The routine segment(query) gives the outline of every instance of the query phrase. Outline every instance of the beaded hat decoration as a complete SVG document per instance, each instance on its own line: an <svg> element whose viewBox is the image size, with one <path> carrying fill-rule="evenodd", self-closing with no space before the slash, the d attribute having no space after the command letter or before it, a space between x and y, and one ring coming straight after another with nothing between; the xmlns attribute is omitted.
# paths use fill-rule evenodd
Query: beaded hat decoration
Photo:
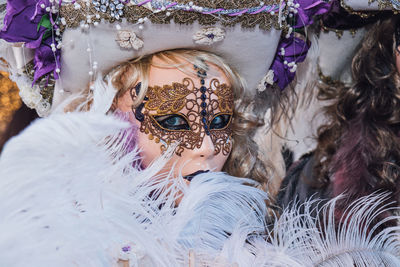
<svg viewBox="0 0 400 267"><path fill-rule="evenodd" d="M0 38L10 43L13 59L3 53L9 64L9 70L20 88L23 101L29 106L36 109L41 116L45 116L51 112L51 105L56 106L66 98L81 93L85 90L94 90L88 87L98 76L102 77L111 69L121 63L131 59L161 51L182 48L209 51L222 56L241 76L246 82L248 91L262 90L273 85L283 90L294 77L297 63L303 61L309 47L309 42L298 37L295 32L313 22L313 16L325 13L329 8L329 3L318 0L297 0L279 1L237 0L227 1L217 0L179 1L157 0L87 0L81 1L41 0L9 0Z"/></svg>

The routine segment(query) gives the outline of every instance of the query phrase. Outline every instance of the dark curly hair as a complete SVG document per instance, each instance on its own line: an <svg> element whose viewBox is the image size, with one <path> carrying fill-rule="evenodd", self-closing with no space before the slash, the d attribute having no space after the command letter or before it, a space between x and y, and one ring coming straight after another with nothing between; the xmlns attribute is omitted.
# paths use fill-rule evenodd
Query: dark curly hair
<svg viewBox="0 0 400 267"><path fill-rule="evenodd" d="M353 200L362 196L378 191L391 191L392 198L388 201L394 201L397 206L400 201L398 197L400 181L400 77L396 63L396 55L400 55L398 49L399 43L396 39L396 32L399 27L400 17L396 16L376 22L366 35L353 59L352 68L354 83L351 87L341 86L337 88L327 87L321 89L319 98L333 100L332 104L326 107L325 113L328 117L329 123L321 127L318 132L318 146L315 152L315 159L314 175L317 187L324 187L329 184L333 197L346 192L346 198L341 205L344 207Z"/></svg>

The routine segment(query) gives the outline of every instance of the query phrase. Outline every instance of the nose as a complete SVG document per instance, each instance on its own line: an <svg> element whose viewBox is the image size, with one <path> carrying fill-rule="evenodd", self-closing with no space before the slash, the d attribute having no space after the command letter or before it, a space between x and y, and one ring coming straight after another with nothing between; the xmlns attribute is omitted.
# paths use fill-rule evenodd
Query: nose
<svg viewBox="0 0 400 267"><path fill-rule="evenodd" d="M200 148L198 149L197 149L196 153L200 158L204 158L207 159L213 157L214 155L215 148L211 138L209 135L205 135L203 139L203 141Z"/></svg>

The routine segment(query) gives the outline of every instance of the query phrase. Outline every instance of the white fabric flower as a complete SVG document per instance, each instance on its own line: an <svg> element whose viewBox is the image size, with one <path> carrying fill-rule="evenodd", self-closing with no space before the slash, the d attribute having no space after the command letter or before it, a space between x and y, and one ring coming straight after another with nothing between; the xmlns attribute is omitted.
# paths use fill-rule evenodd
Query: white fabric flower
<svg viewBox="0 0 400 267"><path fill-rule="evenodd" d="M38 105L42 98L39 92L33 88L29 86L20 87L19 85L20 91L20 96L24 103L30 108L36 108L37 104Z"/></svg>
<svg viewBox="0 0 400 267"><path fill-rule="evenodd" d="M194 36L193 37L194 42L198 44L208 45L212 45L214 43L222 41L225 37L225 30L217 27L207 27L209 28L204 28L196 32Z"/></svg>
<svg viewBox="0 0 400 267"><path fill-rule="evenodd" d="M130 49L132 48L136 50L138 50L143 47L144 42L139 38L138 38L134 32L126 30L119 30L117 34L117 38L116 40L120 46L121 47L126 49Z"/></svg>
<svg viewBox="0 0 400 267"><path fill-rule="evenodd" d="M51 107L51 104L46 100L42 98L42 99L36 107L36 111L40 117L45 117L49 115Z"/></svg>
<svg viewBox="0 0 400 267"><path fill-rule="evenodd" d="M268 72L260 82L257 89L258 89L259 93L260 92L264 91L266 88L266 84L273 85L274 81L274 72L273 70L269 70Z"/></svg>

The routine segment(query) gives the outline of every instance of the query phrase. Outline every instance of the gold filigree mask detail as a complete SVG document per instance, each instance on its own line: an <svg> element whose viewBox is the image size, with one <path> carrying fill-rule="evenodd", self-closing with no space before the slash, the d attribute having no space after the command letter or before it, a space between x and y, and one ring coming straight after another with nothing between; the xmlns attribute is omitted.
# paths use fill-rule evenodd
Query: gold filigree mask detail
<svg viewBox="0 0 400 267"><path fill-rule="evenodd" d="M228 141L232 134L231 122L233 114L233 108L234 104L232 88L226 84L220 84L219 79L212 79L206 88L204 78L201 79L201 84L200 89L196 87L192 79L188 78L184 78L182 83L172 83L172 85L157 86L149 87L143 103L133 110L136 118L141 122L140 131L148 134L149 138L153 140L157 143L162 142L161 149L166 150L167 146L175 141L179 143L175 153L180 156L184 149L191 149L200 148L205 136L209 135L214 145L215 154L222 152L225 156L229 154L231 149L231 143ZM131 90L131 96L135 98L141 85L139 83L135 88Z"/></svg>

